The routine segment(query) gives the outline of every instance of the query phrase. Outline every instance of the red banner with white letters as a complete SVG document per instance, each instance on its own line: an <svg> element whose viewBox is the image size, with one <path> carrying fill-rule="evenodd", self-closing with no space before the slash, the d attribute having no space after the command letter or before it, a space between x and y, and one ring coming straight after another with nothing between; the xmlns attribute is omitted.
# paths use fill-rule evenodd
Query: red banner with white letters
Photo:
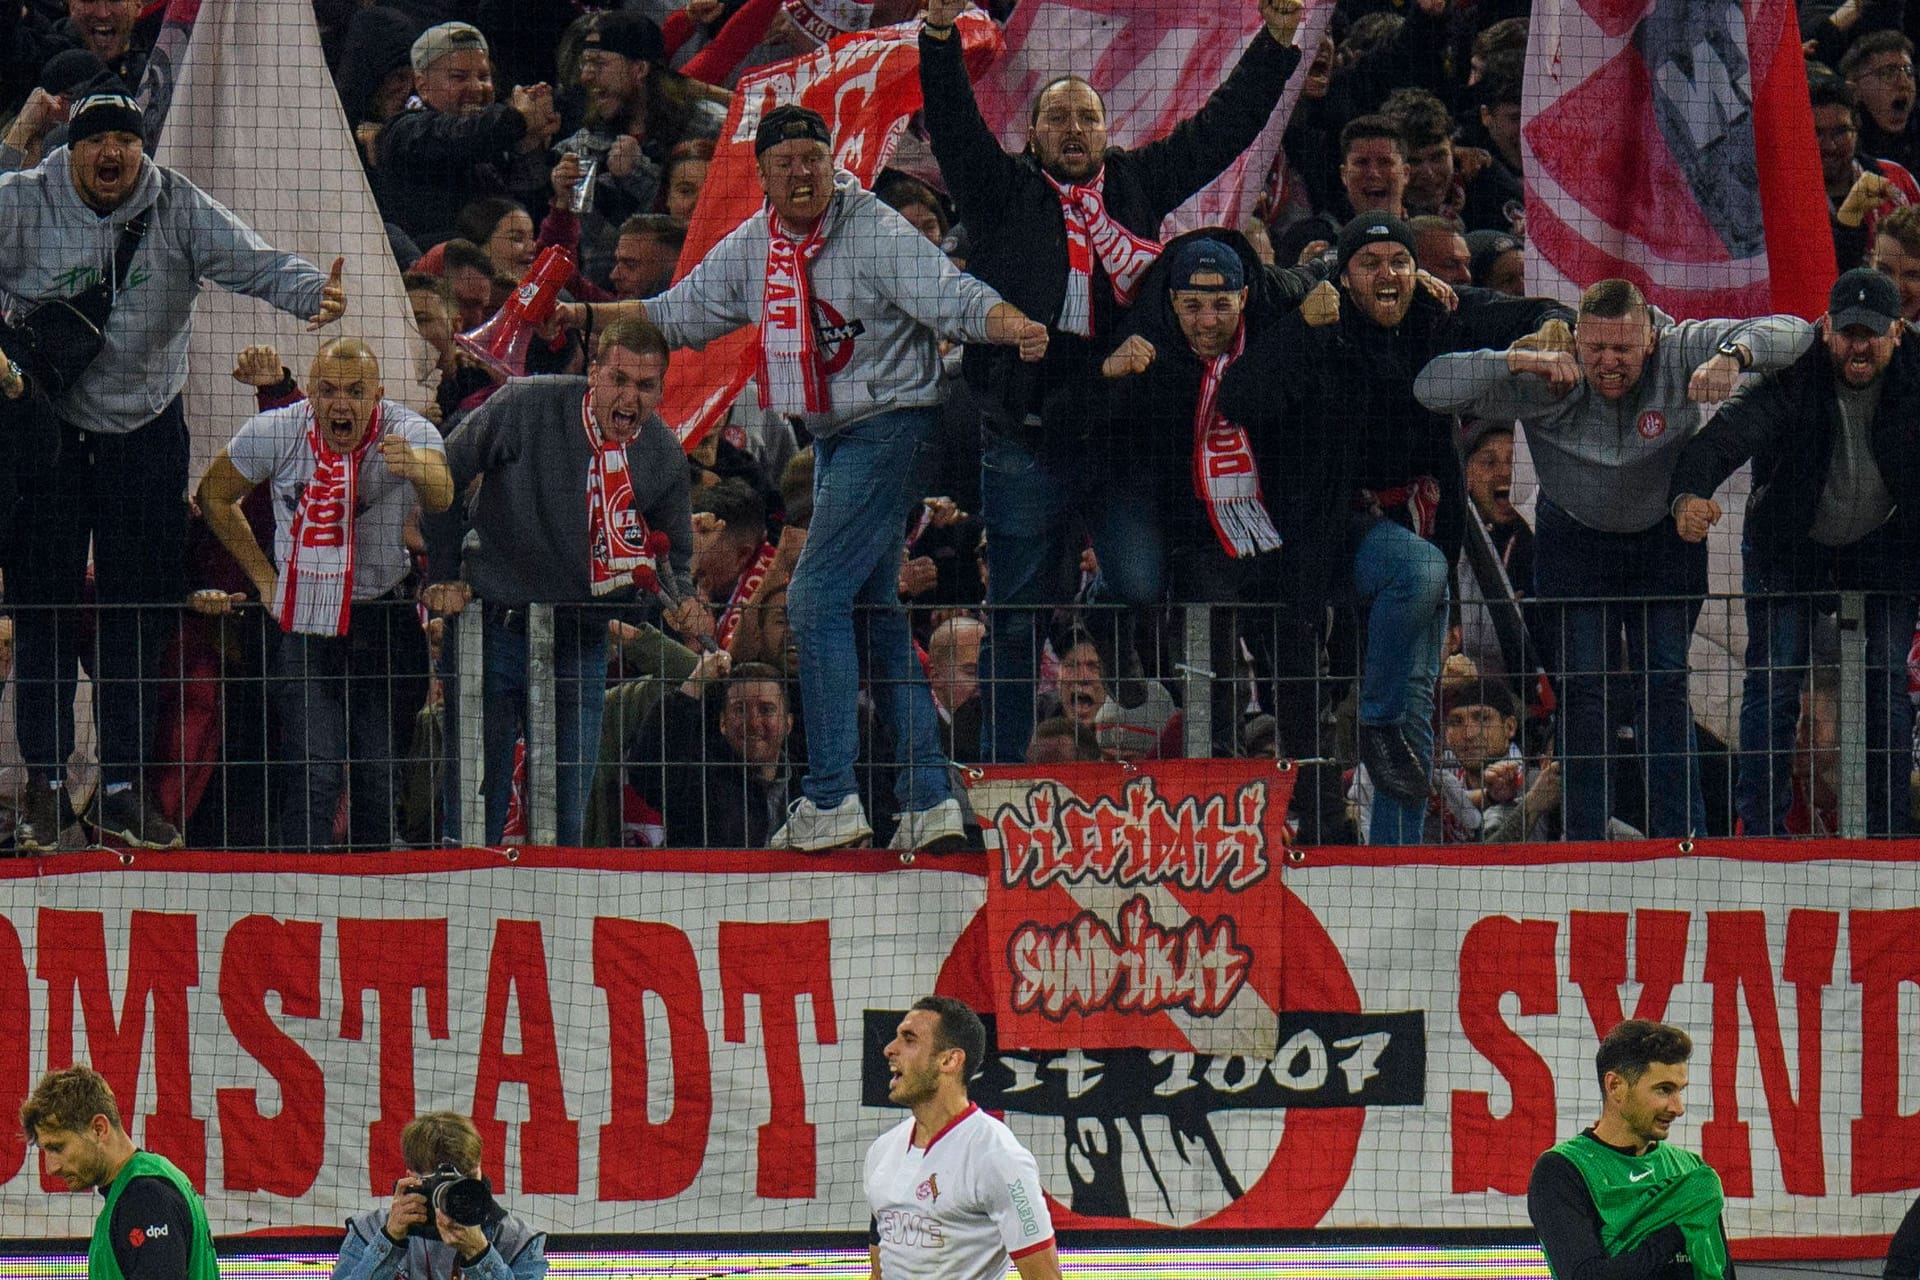
<svg viewBox="0 0 1920 1280"><path fill-rule="evenodd" d="M900 861L886 850L818 856L522 849L328 857L93 853L0 862L0 1107L11 1112L46 1068L88 1060L110 1079L134 1140L175 1160L202 1191L218 1234L327 1228L390 1199L403 1124L418 1112L448 1107L474 1118L499 1198L534 1225L557 1233L863 1232L862 1162L869 1144L896 1122L882 1050L914 999L938 991L993 1014L1007 973L980 854ZM1243 979L1273 1024L1272 1048L1205 1043L1195 1009L1102 1013L1179 1028L1185 1043L1035 1047L1003 1020L972 1095L1029 1146L1062 1228L1527 1228L1526 1182L1538 1153L1598 1115L1593 1056L1601 1034L1625 1015L1670 1020L1694 1037L1685 1111L1672 1136L1720 1171L1737 1258L1876 1258L1920 1187L1919 1025L1920 843L1743 841L1405 849L1286 849L1269 827L1285 798L1213 763L1204 777L1054 775L1052 822L1088 859L1044 835L1035 780L1006 802L1026 811L1026 873L1081 896L1100 867L1173 935L1181 912L1225 937L1199 892L1239 894L1232 941L1250 952ZM0 1235L29 1238L85 1236L99 1200L50 1187L16 1125L0 1125ZM1162 998L1181 988L1177 946L1134 968ZM1210 979L1183 987L1198 1003L1227 989Z"/></svg>

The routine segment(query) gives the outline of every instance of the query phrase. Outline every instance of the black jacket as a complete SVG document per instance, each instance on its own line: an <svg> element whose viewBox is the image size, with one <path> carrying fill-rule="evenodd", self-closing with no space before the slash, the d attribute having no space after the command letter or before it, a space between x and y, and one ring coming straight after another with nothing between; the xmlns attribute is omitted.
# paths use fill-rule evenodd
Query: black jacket
<svg viewBox="0 0 1920 1280"><path fill-rule="evenodd" d="M968 235L968 269L1029 317L1053 325L1061 314L1068 276L1066 232L1057 195L1032 156L1006 154L978 111L957 38L936 39L923 33L919 44L924 116L934 154ZM1138 236L1157 237L1164 217L1215 178L1255 141L1271 114L1301 53L1261 32L1202 109L1160 139L1129 151L1111 147L1104 155L1104 198L1110 215ZM1028 415L1040 415L1051 425L1072 425L1084 430L1089 421L1087 384L1110 345L1117 309L1110 284L1095 261L1092 341L1055 330L1044 361L1023 365L1013 348L968 344L962 370L990 419L1015 430Z"/></svg>
<svg viewBox="0 0 1920 1280"><path fill-rule="evenodd" d="M1117 342L1137 334L1152 343L1157 354L1143 374L1103 381L1107 407L1108 448L1099 451L1112 467L1152 467L1156 474L1158 511L1169 550L1211 545L1216 541L1206 510L1196 496L1193 481L1193 419L1204 381L1204 363L1188 344L1171 309L1167 267L1181 243L1204 236L1230 245L1240 254L1248 283L1248 299L1243 313L1249 352L1268 329L1297 307L1300 298L1318 282L1318 271L1305 267L1264 267L1240 232L1207 227L1171 240L1157 265L1142 279L1138 303L1127 315L1116 336Z"/></svg>
<svg viewBox="0 0 1920 1280"><path fill-rule="evenodd" d="M1413 381L1428 360L1443 352L1505 346L1565 309L1540 299L1466 297L1454 314L1419 289L1400 326L1387 330L1357 310L1343 292L1339 321L1321 327L1309 327L1297 311L1274 324L1225 372L1218 403L1225 417L1249 429L1267 506L1286 544L1281 552L1281 587L1289 600L1307 605L1329 599L1351 581L1353 501L1359 489L1392 489L1425 474L1439 482L1441 493L1433 540L1452 565L1462 547L1467 496L1451 420L1426 409L1412 396ZM1405 523L1404 507L1388 513Z"/></svg>
<svg viewBox="0 0 1920 1280"><path fill-rule="evenodd" d="M422 106L403 112L383 127L378 144L379 163L372 173L372 184L384 220L400 226L423 250L453 237L459 211L472 200L489 196L510 196L530 205L537 223L539 212L530 197L537 196L529 164L543 163L543 152L526 153L532 162L514 149L526 133L526 121L508 104L496 103L474 116L461 117ZM544 190L544 177L535 186Z"/></svg>
<svg viewBox="0 0 1920 1280"><path fill-rule="evenodd" d="M1793 364L1742 387L1682 449L1670 485L1669 503L1681 495L1708 497L1744 462L1752 458L1752 492L1748 502L1743 536L1756 567L1774 567L1803 548L1825 486L1839 424L1836 378L1824 343L1816 342ZM1920 349L1910 340L1895 348L1872 424L1871 451L1895 508L1889 522L1896 545L1920 547ZM1920 555L1896 558L1905 580L1885 586L1920 587Z"/></svg>
<svg viewBox="0 0 1920 1280"><path fill-rule="evenodd" d="M720 695L711 695L710 702L688 696L676 688L664 694L641 722L627 748L627 760L661 763L631 764L628 772L641 796L663 813L667 849L762 849L787 812L792 769L784 761L771 784L754 779L716 726Z"/></svg>

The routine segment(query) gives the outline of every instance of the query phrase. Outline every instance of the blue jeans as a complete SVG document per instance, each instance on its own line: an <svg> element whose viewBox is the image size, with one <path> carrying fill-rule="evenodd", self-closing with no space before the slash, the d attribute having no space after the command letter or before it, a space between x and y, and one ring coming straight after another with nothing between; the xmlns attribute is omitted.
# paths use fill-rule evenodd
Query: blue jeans
<svg viewBox="0 0 1920 1280"><path fill-rule="evenodd" d="M1591 530L1544 497L1537 507L1535 587L1550 620L1547 663L1558 685L1564 831L1569 840L1604 840L1611 807L1607 758L1612 740L1609 694L1629 696L1644 761L1647 801L1645 815L1632 815L1647 836L1677 838L1705 832L1705 804L1699 776L1696 733L1688 696L1688 649L1706 589L1706 543L1683 543L1667 518L1643 532L1619 533ZM1617 659L1623 631L1627 666L1622 675ZM1644 602L1631 597L1667 597ZM1559 599L1594 598L1562 604Z"/></svg>
<svg viewBox="0 0 1920 1280"><path fill-rule="evenodd" d="M581 843L585 809L597 760L606 681L607 615L595 610L557 605L554 611L553 669L556 767L556 842L563 847ZM524 731L527 712L529 646L525 628L525 610L477 604L456 622L482 625L482 792L485 808L484 842L500 842L510 804L516 743ZM447 721L446 820L449 832L457 831L462 795L459 742L456 631L449 625L444 643L442 668Z"/></svg>
<svg viewBox="0 0 1920 1280"><path fill-rule="evenodd" d="M1916 598L1910 594L1885 594L1882 588L1903 583L1908 576L1897 567L1901 552L1883 530L1848 547L1830 548L1805 540L1757 565L1751 545L1743 548L1743 583L1748 637L1739 730L1739 763L1736 802L1745 835L1782 835L1791 797L1791 778L1802 687L1806 684L1815 612L1832 610L1837 602L1810 594L1826 590L1866 590L1866 666L1867 826L1871 835L1902 834L1910 830L1909 783L1913 710L1907 694L1906 654L1916 624Z"/></svg>
<svg viewBox="0 0 1920 1280"><path fill-rule="evenodd" d="M938 720L898 594L906 518L919 499L909 483L916 455L935 422L936 409L896 409L857 421L837 434L816 439L812 522L788 592L788 617L798 650L798 674L807 735L808 771L802 782L803 794L821 808L833 807L857 791L854 769L858 754L858 701L862 665L899 757L895 791L902 811L923 811L953 796L938 732Z"/></svg>
<svg viewBox="0 0 1920 1280"><path fill-rule="evenodd" d="M980 652L980 682L984 720L981 747L989 760L1005 763L1023 762L1032 730L1040 629L1052 607L1073 596L1065 574L1074 561L1068 539L1076 512L1091 532L1099 568L1093 600L1146 608L1162 603L1165 593L1165 553L1163 533L1152 517L1158 506L1148 467L1107 468L1089 444L1058 443L1038 448L986 429L982 459L982 514L987 534L989 632Z"/></svg>
<svg viewBox="0 0 1920 1280"><path fill-rule="evenodd" d="M1446 633L1449 567L1442 552L1425 538L1390 520L1374 518L1370 526L1359 524L1353 562L1353 584L1364 614L1366 636L1357 715L1363 725L1398 726L1419 757L1430 765L1434 757L1435 686L1441 669ZM1377 846L1420 843L1426 805L1398 802L1376 785L1370 820L1369 843Z"/></svg>

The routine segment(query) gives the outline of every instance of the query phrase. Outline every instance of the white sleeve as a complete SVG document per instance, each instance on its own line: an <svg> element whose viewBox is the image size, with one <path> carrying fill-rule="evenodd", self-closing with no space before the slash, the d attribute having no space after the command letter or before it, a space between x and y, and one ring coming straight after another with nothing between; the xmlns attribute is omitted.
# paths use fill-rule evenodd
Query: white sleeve
<svg viewBox="0 0 1920 1280"><path fill-rule="evenodd" d="M445 450L443 438L431 422L417 415L410 414L401 420L401 435L412 448L443 455Z"/></svg>
<svg viewBox="0 0 1920 1280"><path fill-rule="evenodd" d="M1045 1247L1053 1241L1054 1233L1034 1157L1008 1135L1005 1140L992 1145L985 1167L979 1170L979 1193L983 1196L987 1213L1000 1232L1002 1242L1011 1257L1017 1258Z"/></svg>
<svg viewBox="0 0 1920 1280"><path fill-rule="evenodd" d="M238 473L252 484L259 484L272 478L286 456L291 436L288 429L289 423L298 431L298 418L277 409L257 414L246 422L226 446L228 458Z"/></svg>

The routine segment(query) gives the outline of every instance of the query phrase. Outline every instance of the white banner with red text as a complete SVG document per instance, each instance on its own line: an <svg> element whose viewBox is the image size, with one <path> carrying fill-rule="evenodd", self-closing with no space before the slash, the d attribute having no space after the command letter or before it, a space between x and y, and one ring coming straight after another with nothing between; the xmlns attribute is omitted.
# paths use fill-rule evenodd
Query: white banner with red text
<svg viewBox="0 0 1920 1280"><path fill-rule="evenodd" d="M204 1190L217 1233L328 1228L390 1196L401 1126L416 1112L450 1107L476 1118L499 1197L531 1222L557 1233L859 1231L868 1223L859 1177L866 1146L893 1121L881 1048L912 999L936 990L995 1008L983 858L924 859L905 869L891 855L631 854L525 849L513 863L485 851L344 858L90 854L0 865L0 1093L11 1110L45 1068L85 1059L108 1075L137 1141L176 1160ZM1676 1022L1695 1037L1687 1112L1673 1133L1721 1171L1737 1257L1875 1257L1920 1183L1920 844L1719 842L1683 854L1664 844L1280 852L1272 890L1234 910L1280 911L1278 948L1256 949L1249 982L1278 1014L1271 1053L1173 1048L998 1048L974 1092L1034 1150L1060 1226L1524 1228L1526 1178L1537 1153L1598 1115L1592 1059L1600 1028L1634 1013ZM17 1127L0 1126L0 1235L82 1236L98 1201L49 1190ZM1250 918L1238 936L1276 928Z"/></svg>

